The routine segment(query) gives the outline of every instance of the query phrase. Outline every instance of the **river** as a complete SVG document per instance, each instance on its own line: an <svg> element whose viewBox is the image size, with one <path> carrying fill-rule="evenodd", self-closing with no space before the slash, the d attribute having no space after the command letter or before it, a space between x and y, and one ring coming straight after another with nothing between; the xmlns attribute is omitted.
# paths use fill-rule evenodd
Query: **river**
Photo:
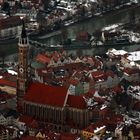
<svg viewBox="0 0 140 140"><path fill-rule="evenodd" d="M76 33L77 34L81 31L86 31L90 33L91 34L95 31L109 25L117 23L125 23L129 22L130 18L130 14L132 11L132 9L123 9L117 12L116 11L112 13L108 13L102 16L101 16L94 18L88 19L90 20L82 21L81 23L77 23L67 27L65 27L65 32L67 33L67 37L72 39L76 37ZM62 38L62 36L60 35L55 35L57 36L52 36L54 37L47 38L40 40L40 42L45 43L49 45L61 44L60 43L60 42ZM138 7L133 9L135 13L136 18L140 16L139 14L140 12L140 7Z"/></svg>

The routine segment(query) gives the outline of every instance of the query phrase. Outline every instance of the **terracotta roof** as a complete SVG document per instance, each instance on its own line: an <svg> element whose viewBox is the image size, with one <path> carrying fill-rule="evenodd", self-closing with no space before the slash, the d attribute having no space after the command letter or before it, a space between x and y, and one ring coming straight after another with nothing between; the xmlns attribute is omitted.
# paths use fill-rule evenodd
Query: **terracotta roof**
<svg viewBox="0 0 140 140"><path fill-rule="evenodd" d="M79 82L79 80L77 79L70 78L69 81L69 83L76 86Z"/></svg>
<svg viewBox="0 0 140 140"><path fill-rule="evenodd" d="M38 54L36 58L36 60L44 64L49 64L50 62L50 58L43 54Z"/></svg>
<svg viewBox="0 0 140 140"><path fill-rule="evenodd" d="M30 125L31 128L38 128L39 125L37 121L35 120L33 120Z"/></svg>
<svg viewBox="0 0 140 140"><path fill-rule="evenodd" d="M104 80L106 80L109 76L113 78L114 78L115 75L113 71L110 70L105 72L100 70L96 70L98 71L95 71L91 73L94 80L95 78L95 81Z"/></svg>
<svg viewBox="0 0 140 140"><path fill-rule="evenodd" d="M21 116L20 115L19 121L24 123L28 125L32 123L33 119L32 117L25 115Z"/></svg>
<svg viewBox="0 0 140 140"><path fill-rule="evenodd" d="M70 95L68 97L67 104L68 106L79 109L86 109L87 105L86 107L86 103L83 97L82 96L78 96Z"/></svg>
<svg viewBox="0 0 140 140"><path fill-rule="evenodd" d="M16 82L14 82L4 79L0 79L0 85L5 86L16 87Z"/></svg>
<svg viewBox="0 0 140 140"><path fill-rule="evenodd" d="M57 106L62 107L64 106L64 102L67 94L67 89L66 87L52 86L47 85L40 83L31 83L31 84L28 89L24 97L24 100L27 101L33 102L39 104L44 104L53 106Z"/></svg>
<svg viewBox="0 0 140 140"><path fill-rule="evenodd" d="M92 76L95 80L102 79L106 79L106 76L104 72L99 70L97 71L92 72Z"/></svg>

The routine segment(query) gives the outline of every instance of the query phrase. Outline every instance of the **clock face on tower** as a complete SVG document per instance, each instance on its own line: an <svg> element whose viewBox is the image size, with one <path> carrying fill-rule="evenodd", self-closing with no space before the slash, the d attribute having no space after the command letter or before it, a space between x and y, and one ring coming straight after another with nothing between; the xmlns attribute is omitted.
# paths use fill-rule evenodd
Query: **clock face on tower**
<svg viewBox="0 0 140 140"><path fill-rule="evenodd" d="M19 68L19 72L22 74L24 72L23 68Z"/></svg>

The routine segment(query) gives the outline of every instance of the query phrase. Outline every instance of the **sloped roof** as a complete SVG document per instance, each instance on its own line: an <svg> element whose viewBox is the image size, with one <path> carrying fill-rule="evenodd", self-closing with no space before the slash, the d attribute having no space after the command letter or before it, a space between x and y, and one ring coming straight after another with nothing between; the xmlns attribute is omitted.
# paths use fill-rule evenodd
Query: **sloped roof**
<svg viewBox="0 0 140 140"><path fill-rule="evenodd" d="M86 103L83 97L82 96L78 96L70 95L68 97L67 104L70 108L71 107L79 109L86 109Z"/></svg>
<svg viewBox="0 0 140 140"><path fill-rule="evenodd" d="M0 79L0 85L13 87L16 87L16 82L14 82L4 79Z"/></svg>
<svg viewBox="0 0 140 140"><path fill-rule="evenodd" d="M52 86L46 85L41 83L37 83L37 82L35 83L31 83L24 97L24 100L27 101L33 102L39 104L43 104L53 106L63 107L64 106L64 102L67 94L67 89L66 87Z"/></svg>
<svg viewBox="0 0 140 140"><path fill-rule="evenodd" d="M21 116L20 115L19 121L29 125L29 123L30 125L33 120L33 118L29 116L25 115Z"/></svg>
<svg viewBox="0 0 140 140"><path fill-rule="evenodd" d="M44 64L47 64L45 63L49 64L50 62L50 58L43 54L38 54L36 58L36 60Z"/></svg>

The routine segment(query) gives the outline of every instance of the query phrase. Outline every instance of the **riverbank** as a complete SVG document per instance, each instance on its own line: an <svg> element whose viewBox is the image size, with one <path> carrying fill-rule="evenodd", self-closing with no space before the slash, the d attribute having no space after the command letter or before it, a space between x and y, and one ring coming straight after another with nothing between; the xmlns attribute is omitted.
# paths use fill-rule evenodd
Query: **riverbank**
<svg viewBox="0 0 140 140"><path fill-rule="evenodd" d="M129 12L131 12L130 8L129 8L126 8L119 11L110 12L105 14L104 15L99 17L99 16L91 18L90 20L82 21L79 23L75 23L72 25L65 27L67 34L67 38L75 38L77 33L78 34L81 31L86 31L90 33L91 34L95 31L102 28L103 27L113 24L118 23L125 23L129 22ZM34 37L30 39L37 41L36 40L42 43L46 44L46 46L54 45L59 44L62 39L62 37L61 32L59 35L59 30L57 35L56 36L54 32L52 36L49 35L51 34L45 34L47 35L42 38L43 39L39 39L39 37ZM3 49L9 54L16 53L18 50L17 39L15 42L15 40L13 41L5 41L4 44L0 43L0 50L1 52L1 48L5 48ZM140 12L140 7L131 7L131 9L133 9L135 10L136 16L138 16ZM45 37L47 36L48 38Z"/></svg>
<svg viewBox="0 0 140 140"><path fill-rule="evenodd" d="M91 16L91 15L88 17L83 17L80 19L78 19L74 21L67 25L65 25L65 22L63 28L65 28L66 31L67 28L71 28L70 27L78 25L79 23L82 24L83 24L88 21L90 22L92 20L97 20L104 17L105 16L114 16L120 13L130 10L134 9L135 10L138 8L140 8L140 5L129 5L129 7L121 7L118 9L110 10L112 11L107 11L103 13L99 13L101 14ZM50 33L46 33L45 35L39 35L34 38L37 38L41 40L42 39L46 39L50 38L54 36L61 35L63 31L62 31L63 29L62 28L58 30Z"/></svg>

